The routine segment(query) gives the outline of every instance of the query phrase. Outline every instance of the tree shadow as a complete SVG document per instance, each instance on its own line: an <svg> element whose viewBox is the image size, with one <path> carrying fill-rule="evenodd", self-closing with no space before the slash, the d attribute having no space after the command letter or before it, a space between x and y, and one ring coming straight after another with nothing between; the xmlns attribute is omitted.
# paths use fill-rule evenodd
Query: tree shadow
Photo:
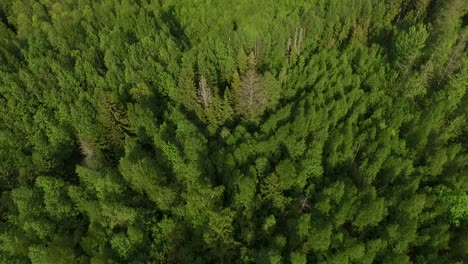
<svg viewBox="0 0 468 264"><path fill-rule="evenodd" d="M0 23L3 23L7 29L8 29L14 33L17 34L17 30L16 26L8 21L7 16L1 9L0 11Z"/></svg>
<svg viewBox="0 0 468 264"><path fill-rule="evenodd" d="M462 28L467 27L468 27L468 11L462 18Z"/></svg>
<svg viewBox="0 0 468 264"><path fill-rule="evenodd" d="M177 42L182 51L189 49L191 47L191 43L183 28L175 14L175 9L173 5L171 5L168 9L167 11L161 11L161 13L162 21L168 25L171 34Z"/></svg>

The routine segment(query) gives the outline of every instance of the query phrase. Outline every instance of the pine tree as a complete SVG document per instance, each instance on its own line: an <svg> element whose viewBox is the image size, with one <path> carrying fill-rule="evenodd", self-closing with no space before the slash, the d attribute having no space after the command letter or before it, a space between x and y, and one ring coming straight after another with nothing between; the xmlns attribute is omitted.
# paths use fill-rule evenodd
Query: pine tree
<svg viewBox="0 0 468 264"><path fill-rule="evenodd" d="M200 78L198 88L198 100L204 109L208 108L212 104L213 96L212 91L209 84L208 83L207 79L202 75Z"/></svg>
<svg viewBox="0 0 468 264"><path fill-rule="evenodd" d="M237 102L237 107L239 112L243 115L247 117L253 117L262 114L268 102L268 96L262 85L260 76L257 72L256 60L255 56L252 51L249 56L249 63L248 69L245 74L241 78L241 83L239 88L236 92Z"/></svg>

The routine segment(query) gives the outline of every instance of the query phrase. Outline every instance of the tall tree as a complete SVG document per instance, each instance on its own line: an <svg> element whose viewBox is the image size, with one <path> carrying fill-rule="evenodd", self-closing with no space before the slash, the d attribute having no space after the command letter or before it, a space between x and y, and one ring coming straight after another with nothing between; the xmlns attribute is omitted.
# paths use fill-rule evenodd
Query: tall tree
<svg viewBox="0 0 468 264"><path fill-rule="evenodd" d="M213 97L212 91L207 79L202 75L200 78L198 85L198 100L206 110L212 103Z"/></svg>
<svg viewBox="0 0 468 264"><path fill-rule="evenodd" d="M248 65L248 69L245 74L241 76L241 80L240 87L236 91L237 103L238 111L243 115L247 117L253 117L262 114L268 102L268 95L265 91L262 85L260 76L257 72L257 66L256 57L252 51L249 56Z"/></svg>

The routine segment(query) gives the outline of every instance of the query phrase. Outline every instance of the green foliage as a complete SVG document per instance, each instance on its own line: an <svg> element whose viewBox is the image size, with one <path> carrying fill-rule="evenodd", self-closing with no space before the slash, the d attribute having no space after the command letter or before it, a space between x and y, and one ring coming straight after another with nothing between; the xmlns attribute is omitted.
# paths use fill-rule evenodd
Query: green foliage
<svg viewBox="0 0 468 264"><path fill-rule="evenodd" d="M424 25L411 26L408 31L398 32L395 42L395 56L400 60L397 61L397 65L405 76L409 72L416 61L421 55L427 39L429 35Z"/></svg>
<svg viewBox="0 0 468 264"><path fill-rule="evenodd" d="M68 1L0 0L0 263L364 263L468 263L468 182L466 175L468 160L468 53L467 2L463 0L327 1L318 0L266 1L129 1L98 0Z"/></svg>

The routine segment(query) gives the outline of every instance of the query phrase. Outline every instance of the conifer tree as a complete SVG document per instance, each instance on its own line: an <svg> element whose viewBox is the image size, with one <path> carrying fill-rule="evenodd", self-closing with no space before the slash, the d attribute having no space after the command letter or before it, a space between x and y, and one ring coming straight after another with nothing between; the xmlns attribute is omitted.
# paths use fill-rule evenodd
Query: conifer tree
<svg viewBox="0 0 468 264"><path fill-rule="evenodd" d="M261 114L265 108L268 102L268 95L264 89L262 85L260 76L257 72L257 66L256 57L252 51L249 56L248 69L245 74L241 76L241 80L240 87L236 90L237 104L238 111L245 116L252 117Z"/></svg>

